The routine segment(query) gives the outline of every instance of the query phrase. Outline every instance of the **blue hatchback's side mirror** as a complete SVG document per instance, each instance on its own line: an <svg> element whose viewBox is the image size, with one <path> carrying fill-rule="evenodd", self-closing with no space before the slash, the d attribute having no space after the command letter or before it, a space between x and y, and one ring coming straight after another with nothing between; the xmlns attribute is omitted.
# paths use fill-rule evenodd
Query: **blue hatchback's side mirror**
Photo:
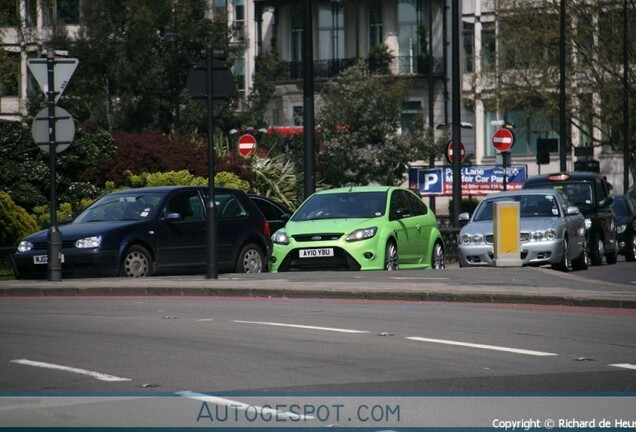
<svg viewBox="0 0 636 432"><path fill-rule="evenodd" d="M168 213L162 218L164 221L171 222L180 221L183 219L181 214L179 213Z"/></svg>

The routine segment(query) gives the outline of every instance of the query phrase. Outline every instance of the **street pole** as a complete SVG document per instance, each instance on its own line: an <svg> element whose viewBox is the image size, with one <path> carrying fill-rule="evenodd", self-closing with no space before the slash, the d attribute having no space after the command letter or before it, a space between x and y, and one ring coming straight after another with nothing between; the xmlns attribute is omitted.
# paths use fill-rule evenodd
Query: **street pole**
<svg viewBox="0 0 636 432"><path fill-rule="evenodd" d="M623 0L623 5L623 134L623 168L624 172L623 183L623 193L627 194L629 187L630 161L629 144L629 135L630 131L629 124L629 96L630 92L628 78L628 70L629 66L628 57L628 17L627 0Z"/></svg>
<svg viewBox="0 0 636 432"><path fill-rule="evenodd" d="M566 149L568 140L566 136L567 131L566 124L566 51L565 47L566 27L566 0L560 0L560 43L559 47L560 57L560 133L560 146L559 151L560 169L561 173L567 171L566 160Z"/></svg>
<svg viewBox="0 0 636 432"><path fill-rule="evenodd" d="M453 226L459 228L459 213L461 213L462 203L462 187L461 164L461 132L461 114L460 107L461 101L459 49L460 45L460 40L459 21L460 17L459 8L459 0L452 0L452 71L452 141L453 155L458 155L453 160Z"/></svg>
<svg viewBox="0 0 636 432"><path fill-rule="evenodd" d="M58 228L57 213L56 182L56 128L55 105L55 93L54 70L55 62L53 48L47 48L47 95L48 107L49 141L50 173L50 213L51 225L48 232L48 280L53 281L61 281L61 244L62 246L61 234Z"/></svg>
<svg viewBox="0 0 636 432"><path fill-rule="evenodd" d="M208 112L207 119L207 125L208 135L207 139L208 149L208 192L207 215L206 225L207 231L207 272L206 277L209 279L218 279L217 256L218 256L217 213L215 205L214 178L215 173L214 126L214 83L213 48L206 48L206 95Z"/></svg>
<svg viewBox="0 0 636 432"><path fill-rule="evenodd" d="M315 130L314 107L313 45L312 14L312 4L311 0L305 0L303 7L304 22L303 33L303 91L304 95L303 106L303 113L304 169L304 197L307 198L315 192Z"/></svg>

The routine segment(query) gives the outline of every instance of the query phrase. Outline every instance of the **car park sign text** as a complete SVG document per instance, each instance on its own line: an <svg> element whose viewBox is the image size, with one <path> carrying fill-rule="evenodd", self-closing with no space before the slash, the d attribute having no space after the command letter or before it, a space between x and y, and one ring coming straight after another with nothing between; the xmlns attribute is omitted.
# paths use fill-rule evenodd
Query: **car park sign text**
<svg viewBox="0 0 636 432"><path fill-rule="evenodd" d="M465 166L461 168L462 184L462 195L466 196L473 195L486 195L496 192L503 191L504 177L504 169L500 166ZM451 167L428 168L411 167L409 171L409 187L418 192L421 196L436 195L445 195L452 196L453 178L453 171ZM506 184L507 190L516 190L521 188L527 177L527 166L523 165L506 167Z"/></svg>

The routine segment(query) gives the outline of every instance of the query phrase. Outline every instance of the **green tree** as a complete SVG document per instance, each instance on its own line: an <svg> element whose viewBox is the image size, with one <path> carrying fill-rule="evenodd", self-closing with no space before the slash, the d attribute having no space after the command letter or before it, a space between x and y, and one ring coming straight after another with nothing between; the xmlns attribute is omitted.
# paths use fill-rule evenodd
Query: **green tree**
<svg viewBox="0 0 636 432"><path fill-rule="evenodd" d="M16 246L21 239L25 236L36 231L37 229L35 218L28 214L25 209L15 204L15 203L7 193L0 191L0 247L7 247Z"/></svg>
<svg viewBox="0 0 636 432"><path fill-rule="evenodd" d="M0 190L7 192L17 204L30 211L35 207L49 202L50 192L50 169L48 153L43 152L33 141L30 128L20 122L0 123ZM84 198L94 198L102 193L101 189L86 181L83 174L87 169L99 165L102 159L113 155L115 150L113 141L109 134L92 133L81 129L77 131L75 140L66 151L57 154L57 177L56 188L59 201L78 201Z"/></svg>
<svg viewBox="0 0 636 432"><path fill-rule="evenodd" d="M69 55L81 61L65 94L65 103L80 124L91 120L107 130L120 130L132 132L151 130L167 132L174 126L174 92L181 93L185 86L187 72L200 58L202 49L209 46L226 50L230 58L243 48L229 44L231 30L227 25L227 16L218 13L213 19L207 19L208 2L204 0L175 0L171 1L139 0L93 0L81 3L80 25L77 37L72 40L57 32L52 42L55 47L69 49ZM182 102L200 111L205 109L202 105L183 97ZM160 40L167 33L179 34L178 40ZM187 114L186 119L200 121L202 116Z"/></svg>
<svg viewBox="0 0 636 432"><path fill-rule="evenodd" d="M352 184L366 185L372 183L391 185L402 183L409 161L420 159L422 155L422 149L409 137L397 135L403 104L407 98L408 84L405 80L388 79L377 75L369 75L363 61L347 70L339 77L326 85L322 95L323 103L317 116L322 129L322 145L318 157L320 170L326 183L333 186Z"/></svg>
<svg viewBox="0 0 636 432"><path fill-rule="evenodd" d="M627 0L626 15L623 0L601 1L572 0L566 3L566 59L566 121L572 136L579 135L583 143L593 145L609 144L614 150L621 151L623 143L623 94L635 95L636 69L628 67L628 89L623 86L623 35L627 36L628 63L633 65L636 53L636 39L632 36L636 25L636 0ZM500 0L497 15L499 22L497 60L498 70L494 70L495 63L485 68L478 78L482 83L490 82L493 91L481 90L481 95L485 100L487 108L492 111L522 110L530 117L538 115L552 122L552 129L558 131L560 70L560 1L530 2L523 0ZM636 124L630 120L629 138L632 175L636 175ZM636 100L631 96L628 111L630 119L636 118ZM623 33L623 19L627 17L630 34Z"/></svg>

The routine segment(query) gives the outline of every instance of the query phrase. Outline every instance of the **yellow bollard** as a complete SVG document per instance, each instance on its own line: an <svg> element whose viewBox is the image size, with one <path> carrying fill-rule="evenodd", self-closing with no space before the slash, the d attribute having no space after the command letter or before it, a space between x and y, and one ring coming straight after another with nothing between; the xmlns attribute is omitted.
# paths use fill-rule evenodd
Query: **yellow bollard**
<svg viewBox="0 0 636 432"><path fill-rule="evenodd" d="M493 263L496 267L507 267L522 266L521 255L520 230L520 207L519 202L508 201L494 202L493 233L494 257Z"/></svg>

